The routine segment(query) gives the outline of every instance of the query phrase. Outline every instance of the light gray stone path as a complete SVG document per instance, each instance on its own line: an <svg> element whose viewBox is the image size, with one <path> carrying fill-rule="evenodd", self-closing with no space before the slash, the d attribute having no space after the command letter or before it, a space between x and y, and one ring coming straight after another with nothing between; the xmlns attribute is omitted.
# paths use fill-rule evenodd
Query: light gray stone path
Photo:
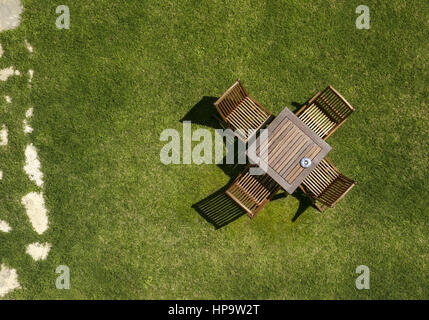
<svg viewBox="0 0 429 320"><path fill-rule="evenodd" d="M23 8L20 0L0 0L0 32L8 30L13 29L19 26L22 12L23 12Z"/></svg>
<svg viewBox="0 0 429 320"><path fill-rule="evenodd" d="M39 192L31 192L21 198L21 202L36 233L41 235L48 229L49 225L48 217L43 192L43 174L41 170L41 164L37 155L37 150L32 143L28 143L25 152L26 162L23 169L31 180L40 188ZM20 0L0 0L0 32L10 30L18 27L21 22L21 15L23 11L23 7ZM0 300L13 290L20 288L17 271L8 267L0 258ZM42 243L37 242L26 245L26 252L36 261L46 260L52 245L48 242ZM0 82L6 82L11 76L20 76L21 72L12 67L0 69ZM0 123L0 150L6 148L8 141L8 131L5 124ZM24 133L28 134L32 132L33 128L28 124L33 114L33 109L32 107L27 110L23 124ZM13 229L6 221L0 220L0 232L7 233ZM34 49L30 43L25 39L24 43L30 55L33 53ZM34 75L34 70L30 69L28 72L29 89L31 85ZM5 99L7 103L12 103L12 98L9 96L2 96L0 100ZM0 44L0 58L3 56L5 48ZM3 177L3 172L0 167L0 181Z"/></svg>

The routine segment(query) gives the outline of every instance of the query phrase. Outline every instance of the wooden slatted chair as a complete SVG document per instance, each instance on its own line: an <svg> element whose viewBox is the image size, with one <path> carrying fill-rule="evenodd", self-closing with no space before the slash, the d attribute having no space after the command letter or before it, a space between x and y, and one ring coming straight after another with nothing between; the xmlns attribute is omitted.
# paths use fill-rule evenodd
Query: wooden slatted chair
<svg viewBox="0 0 429 320"><path fill-rule="evenodd" d="M352 188L357 182L352 180L341 174L335 166L326 158L325 158L313 169L309 176L306 177L300 187L303 192L310 198L315 206L322 212L328 207L333 208L337 202L343 198ZM320 201L321 205L318 204Z"/></svg>
<svg viewBox="0 0 429 320"><path fill-rule="evenodd" d="M271 177L266 174L262 175L250 175L249 170L253 165L249 164L242 173L241 172L232 185L227 189L226 194L234 200L239 205L243 208L252 220L256 215L272 198L279 190L280 186Z"/></svg>
<svg viewBox="0 0 429 320"><path fill-rule="evenodd" d="M271 113L247 93L239 78L214 104L222 119L226 124L234 133L239 139L246 143L259 129L263 128L272 117Z"/></svg>
<svg viewBox="0 0 429 320"><path fill-rule="evenodd" d="M316 93L303 107L296 112L297 116L313 130L317 134L323 139L327 140L346 120L350 116L354 109L330 84L326 89L321 92Z"/></svg>

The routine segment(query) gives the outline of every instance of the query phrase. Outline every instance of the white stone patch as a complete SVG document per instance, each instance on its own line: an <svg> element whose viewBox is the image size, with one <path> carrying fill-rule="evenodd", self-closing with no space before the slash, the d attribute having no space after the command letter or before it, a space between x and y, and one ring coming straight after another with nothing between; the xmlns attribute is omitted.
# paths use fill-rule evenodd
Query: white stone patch
<svg viewBox="0 0 429 320"><path fill-rule="evenodd" d="M19 70L15 70L13 66L10 67L5 69L0 70L0 81L7 81L9 77L13 76L14 75L18 76L21 74Z"/></svg>
<svg viewBox="0 0 429 320"><path fill-rule="evenodd" d="M42 244L38 243L28 244L26 251L35 261L44 260L46 259L51 248L51 244L47 243Z"/></svg>
<svg viewBox="0 0 429 320"><path fill-rule="evenodd" d="M26 212L35 231L39 234L43 234L48 228L48 221L47 210L45 206L45 202L42 193L31 192L22 198L22 203L26 210Z"/></svg>
<svg viewBox="0 0 429 320"><path fill-rule="evenodd" d="M0 42L0 58L3 56L4 52L3 48Z"/></svg>
<svg viewBox="0 0 429 320"><path fill-rule="evenodd" d="M4 69L0 70L0 81L6 81L10 76L14 75L14 68L12 67L11 67Z"/></svg>
<svg viewBox="0 0 429 320"><path fill-rule="evenodd" d="M28 71L29 75L29 83L31 83L33 79L34 74L34 70L31 69Z"/></svg>
<svg viewBox="0 0 429 320"><path fill-rule="evenodd" d="M33 48L29 42L28 43L27 39L25 39L25 45L27 49L30 53L33 53Z"/></svg>
<svg viewBox="0 0 429 320"><path fill-rule="evenodd" d="M16 28L20 25L20 18L23 8L20 0L0 0L0 32Z"/></svg>
<svg viewBox="0 0 429 320"><path fill-rule="evenodd" d="M25 134L28 134L33 132L33 128L28 124L27 119L24 119L23 122L23 130Z"/></svg>
<svg viewBox="0 0 429 320"><path fill-rule="evenodd" d="M0 146L6 146L8 143L8 130L5 124L4 123L0 131Z"/></svg>
<svg viewBox="0 0 429 320"><path fill-rule="evenodd" d="M12 100L10 96L6 96L4 97L7 103L12 103Z"/></svg>
<svg viewBox="0 0 429 320"><path fill-rule="evenodd" d="M4 179L3 178L3 172L4 171L0 170L0 180Z"/></svg>
<svg viewBox="0 0 429 320"><path fill-rule="evenodd" d="M24 133L28 134L33 132L33 128L29 125L27 119L31 118L33 115L33 108L29 108L26 112L26 119L23 120L23 127Z"/></svg>
<svg viewBox="0 0 429 320"><path fill-rule="evenodd" d="M20 283L19 285L17 271L14 269L9 269L6 265L2 264L0 270L0 297L3 297L8 293L16 289L20 288Z"/></svg>
<svg viewBox="0 0 429 320"><path fill-rule="evenodd" d="M37 186L41 187L43 184L43 174L41 170L41 165L40 161L38 157L37 150L32 143L26 146L25 153L26 162L24 168L24 170L27 174L30 180L35 182Z"/></svg>
<svg viewBox="0 0 429 320"><path fill-rule="evenodd" d="M7 233L11 231L12 229L6 221L0 220L0 231ZM1 287L1 283L0 285Z"/></svg>
<svg viewBox="0 0 429 320"><path fill-rule="evenodd" d="M33 114L34 109L32 107L28 109L27 108L26 115L25 113L26 118L30 118L34 115Z"/></svg>

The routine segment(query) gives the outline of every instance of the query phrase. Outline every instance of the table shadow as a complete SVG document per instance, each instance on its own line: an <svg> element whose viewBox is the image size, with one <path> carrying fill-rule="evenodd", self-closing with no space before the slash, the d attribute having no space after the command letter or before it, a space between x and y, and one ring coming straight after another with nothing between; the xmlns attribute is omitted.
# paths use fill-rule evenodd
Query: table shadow
<svg viewBox="0 0 429 320"><path fill-rule="evenodd" d="M292 104L291 105L296 108L295 109L295 110L292 111L295 113L305 104L302 104L294 101L290 103Z"/></svg>
<svg viewBox="0 0 429 320"><path fill-rule="evenodd" d="M312 206L312 204L309 198L303 193L301 189L297 189L293 194L292 196L296 198L299 202L299 206L294 216L291 221L294 222L310 207Z"/></svg>

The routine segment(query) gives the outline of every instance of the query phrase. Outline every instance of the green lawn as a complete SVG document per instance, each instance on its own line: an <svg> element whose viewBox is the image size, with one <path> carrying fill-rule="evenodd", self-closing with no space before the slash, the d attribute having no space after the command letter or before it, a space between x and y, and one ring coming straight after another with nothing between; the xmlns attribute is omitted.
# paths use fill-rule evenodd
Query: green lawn
<svg viewBox="0 0 429 320"><path fill-rule="evenodd" d="M9 222L13 229L9 234L0 233L0 262L17 269L21 288L6 296L10 299L370 299L429 299L428 107L429 8L426 1L385 0L364 2L371 11L371 30L357 30L355 9L362 1L138 1L62 1L71 11L71 30L56 30L56 0L24 0L23 22L18 29L0 34L5 54L0 60L0 69L13 65L20 70L36 70L31 91L25 77L14 77L0 84L0 97L12 95L13 105L7 105L0 99L0 121L9 127L9 146L0 152L0 169L5 173L0 185L0 218ZM250 94L276 115L286 106L294 111L317 91L331 83L357 110L328 141L333 148L328 157L343 173L359 183L335 208L319 213L299 193L280 198L268 204L253 221L244 215L217 230L192 207L225 187L238 172L229 165L165 165L160 162L161 132L169 127L181 131L183 118L193 118L192 129L221 127L211 119L211 97L219 97L239 76ZM51 227L40 237L33 230L19 199L31 190L37 190L24 173L24 147L31 140L38 148L45 179L44 189ZM26 244L39 241L53 243L47 260L36 262L25 252ZM60 264L71 267L71 290L57 290L55 269ZM356 266L364 264L371 269L371 290L356 290ZM33 133L27 137L22 131L22 121L28 106L34 106ZM27 38L35 52L30 56L23 43Z"/></svg>

